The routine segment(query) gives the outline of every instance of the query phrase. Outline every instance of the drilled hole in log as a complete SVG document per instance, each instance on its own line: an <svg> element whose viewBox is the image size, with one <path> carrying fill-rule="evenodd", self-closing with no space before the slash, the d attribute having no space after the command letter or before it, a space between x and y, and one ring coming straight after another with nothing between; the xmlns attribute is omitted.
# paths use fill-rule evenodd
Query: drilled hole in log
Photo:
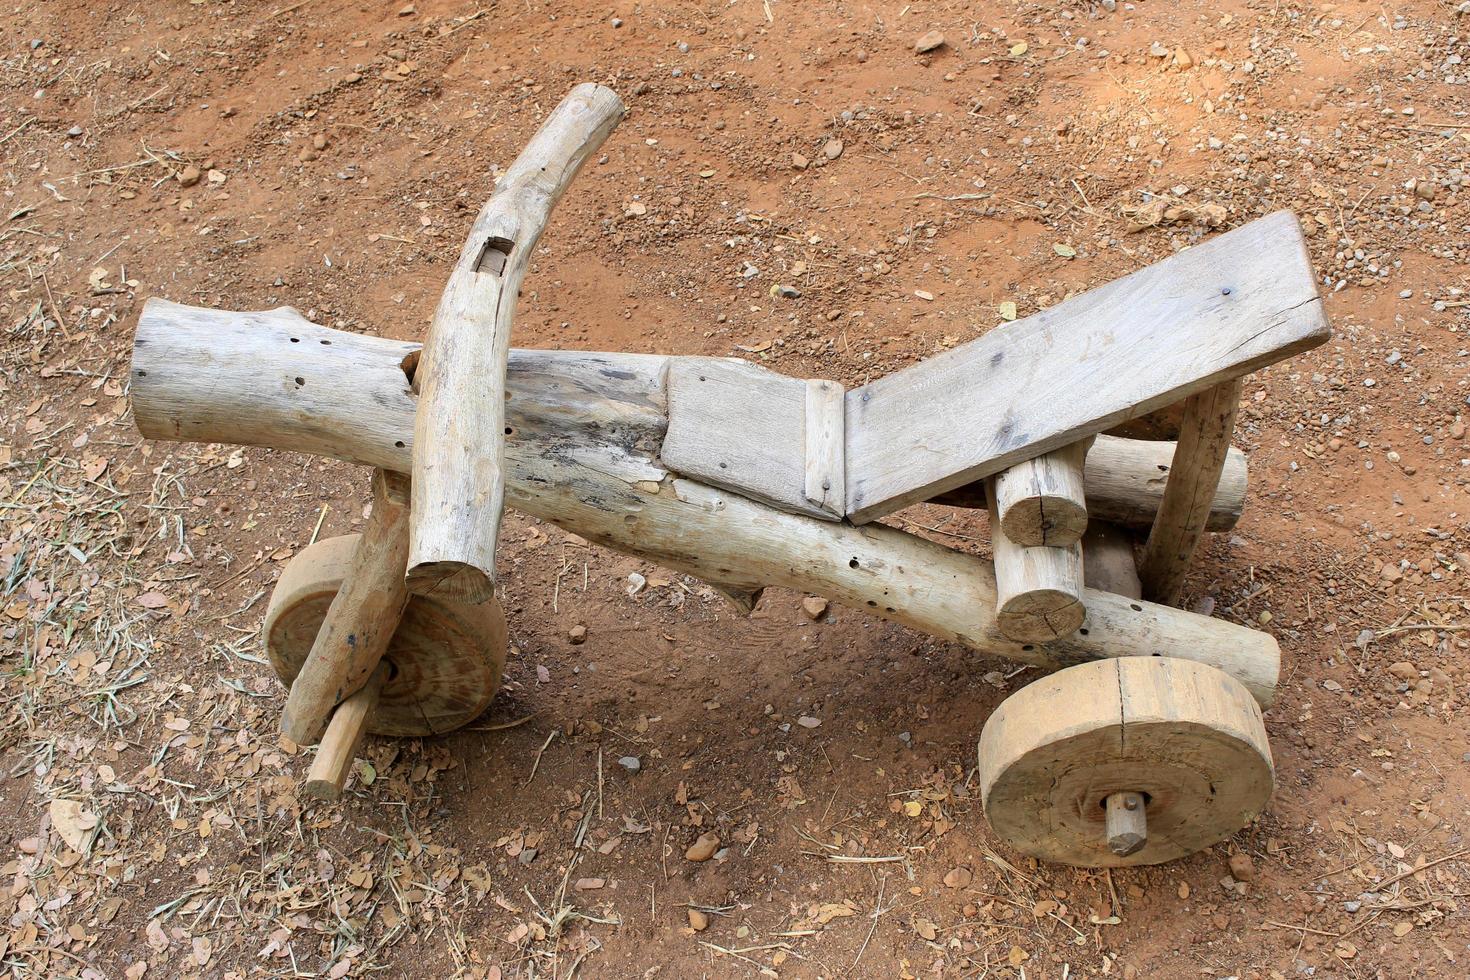
<svg viewBox="0 0 1470 980"><path fill-rule="evenodd" d="M498 276L502 275L514 245L511 240L500 237L492 237L483 246L475 264L475 271L485 273L487 272Z"/></svg>
<svg viewBox="0 0 1470 980"><path fill-rule="evenodd" d="M305 382L303 377L298 376L294 379L297 386L304 386Z"/></svg>

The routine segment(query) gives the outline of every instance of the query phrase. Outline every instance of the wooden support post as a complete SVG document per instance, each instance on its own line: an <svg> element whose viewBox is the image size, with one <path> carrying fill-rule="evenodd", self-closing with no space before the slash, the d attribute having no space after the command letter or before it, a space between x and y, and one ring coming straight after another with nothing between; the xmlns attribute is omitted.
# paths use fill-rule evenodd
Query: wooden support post
<svg viewBox="0 0 1470 980"><path fill-rule="evenodd" d="M493 595L494 557L504 499L503 454L506 392L505 377L513 317L520 286L551 212L586 159L600 145L625 112L620 98L608 88L585 83L576 87L551 114L504 176L477 218L439 302L415 376L420 392L415 429L411 547L408 563L408 583L414 593L481 602Z"/></svg>
<svg viewBox="0 0 1470 980"><path fill-rule="evenodd" d="M333 708L362 686L372 674L389 645L409 598L404 578L408 549L409 479L401 474L376 468L372 484L373 507L345 577L328 610L307 659L292 683L280 721L281 731L299 745L308 745L318 740Z"/></svg>
<svg viewBox="0 0 1470 980"><path fill-rule="evenodd" d="M382 687L390 671L390 664L380 662L364 686L347 698L335 711L309 770L305 788L308 795L321 800L335 801L340 798L368 722L377 704Z"/></svg>
<svg viewBox="0 0 1470 980"><path fill-rule="evenodd" d="M1138 569L1145 599L1171 605L1178 600L1191 561L1207 525L1209 514L1230 446L1241 389L1241 382L1235 378L1188 398L1171 469L1161 504L1149 535Z"/></svg>
<svg viewBox="0 0 1470 980"><path fill-rule="evenodd" d="M1084 462L1093 439L1089 438L1017 464L996 475L994 481L996 507L1000 525L1011 542L1026 547L1048 546L1059 547L1072 545L1081 539L1088 525L1088 512L1084 486Z"/></svg>
<svg viewBox="0 0 1470 980"><path fill-rule="evenodd" d="M1002 525L996 504L990 506L992 547L996 582L996 622L1000 631L1014 641L1025 643L1045 643L1072 635L1083 623L1087 611L1082 602L1083 574L1081 545L1077 540L1063 547L1026 547L1012 542ZM988 495L993 503L999 496L992 480Z"/></svg>

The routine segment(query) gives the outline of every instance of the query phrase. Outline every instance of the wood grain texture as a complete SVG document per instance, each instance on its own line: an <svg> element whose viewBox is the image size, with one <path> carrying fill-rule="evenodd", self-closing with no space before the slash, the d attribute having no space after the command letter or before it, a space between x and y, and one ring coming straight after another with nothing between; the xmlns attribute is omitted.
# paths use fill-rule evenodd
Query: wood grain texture
<svg viewBox="0 0 1470 980"><path fill-rule="evenodd" d="M1191 562L1207 526L1209 514L1230 446L1242 386L1237 378L1192 396L1186 403L1180 433L1163 498L1138 565L1145 598L1171 605L1177 602Z"/></svg>
<svg viewBox="0 0 1470 980"><path fill-rule="evenodd" d="M368 724L371 731L385 735L415 737L447 733L473 720L488 706L499 686L507 649L505 618L496 598L479 603L413 595L409 600L383 659L392 669ZM352 534L319 540L292 557L273 589L262 630L265 652L279 678L289 687L303 665L334 595L339 591L358 546L360 535Z"/></svg>
<svg viewBox="0 0 1470 980"><path fill-rule="evenodd" d="M1273 766L1261 711L1244 687L1216 669L1180 658L1122 658L1077 666L1037 680L1006 699L985 723L978 749L980 792L986 817L995 833L1016 850L1043 860L1090 867L1151 865L1176 859L1211 846L1248 824L1266 805L1273 786ZM1118 792L1139 792L1148 798L1146 841L1135 851L1122 856L1109 849L1104 800Z"/></svg>
<svg viewBox="0 0 1470 980"><path fill-rule="evenodd" d="M668 426L661 453L662 464L674 471L715 486L729 489L788 511L831 520L840 518L806 497L806 449L804 437L807 408L807 384L738 359L724 358L671 358L668 371Z"/></svg>
<svg viewBox="0 0 1470 980"><path fill-rule="evenodd" d="M304 663L292 682L280 722L280 731L299 745L313 744L321 735L334 708L370 679L396 631L409 595L404 579L408 550L409 478L387 470L374 469L372 484L373 508L356 549Z"/></svg>
<svg viewBox="0 0 1470 980"><path fill-rule="evenodd" d="M1054 668L1103 657L1177 655L1211 663L1240 678L1263 703L1271 701L1279 672L1279 647L1267 634L1177 610L1090 590L1083 594L1088 617L1079 633L1048 646L1015 643L995 627L995 580L991 563L879 524L858 528L796 515L679 477L657 459L665 425L662 382L665 357L522 351L510 358L508 422L516 431L506 441L508 505L605 545L723 585L779 586L827 598L999 657ZM142 433L152 438L238 443L330 456L406 471L410 464L414 403L399 364L415 346L315 327L289 311L260 314L215 313L150 302L139 324L130 379L134 417Z"/></svg>
<svg viewBox="0 0 1470 980"><path fill-rule="evenodd" d="M1088 454L1084 472L1084 487L1089 520L1102 520L1132 528L1150 529L1156 515L1173 461L1176 443L1130 439L1102 435L1097 437ZM1207 531L1229 531L1237 523L1245 505L1248 471L1246 457L1240 450L1231 447L1209 514ZM931 502L951 506L979 509L986 507L985 481L981 480L938 495Z"/></svg>
<svg viewBox="0 0 1470 980"><path fill-rule="evenodd" d="M317 799L331 801L340 799L370 717L376 709L382 687L389 674L389 665L379 663L364 685L347 698L333 713L325 734L309 769L305 787L307 794Z"/></svg>
<svg viewBox="0 0 1470 980"><path fill-rule="evenodd" d="M1088 511L1085 496L1084 462L1092 439L1087 439L1016 464L998 473L993 479L995 508L1006 537L1014 544L1027 547L1040 546L1063 547L1080 541L1088 523Z"/></svg>
<svg viewBox="0 0 1470 980"><path fill-rule="evenodd" d="M1125 530L1107 522L1094 520L1089 523L1088 529L1082 540L1084 582L1087 588L1108 592L1131 599L1141 598L1142 592L1137 570L1132 536Z"/></svg>
<svg viewBox="0 0 1470 980"><path fill-rule="evenodd" d="M841 384L830 380L810 379L806 381L806 397L803 439L804 451L804 498L827 515L839 520L843 515L846 501L845 484L845 427L844 423L845 391Z"/></svg>
<svg viewBox="0 0 1470 980"><path fill-rule="evenodd" d="M1277 212L1037 314L997 328L975 340L848 393L847 426L848 519L860 524L1019 463L1326 341L1330 334L1298 223L1291 213Z"/></svg>
<svg viewBox="0 0 1470 980"><path fill-rule="evenodd" d="M1082 626L1087 611L1082 603L1083 583L1082 549L1079 540L1060 547L1023 546L1011 540L1001 524L996 504L990 506L991 542L996 583L996 619L999 630L1014 641L1025 643L1047 643L1070 636ZM992 491L991 500L1000 499L999 491Z"/></svg>
<svg viewBox="0 0 1470 980"><path fill-rule="evenodd" d="M476 219L438 304L415 376L420 395L415 431L416 445L408 582L414 593L483 601L493 594L494 556L504 498L503 435L505 424L505 378L513 319L520 286L550 214L589 154L597 149L625 112L621 100L610 89L585 83L574 88L550 115L501 180Z"/></svg>

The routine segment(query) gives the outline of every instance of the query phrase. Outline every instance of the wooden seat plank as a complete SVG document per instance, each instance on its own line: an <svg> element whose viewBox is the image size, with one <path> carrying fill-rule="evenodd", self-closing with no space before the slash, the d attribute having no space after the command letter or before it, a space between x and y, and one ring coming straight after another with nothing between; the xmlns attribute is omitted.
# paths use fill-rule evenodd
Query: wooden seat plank
<svg viewBox="0 0 1470 980"><path fill-rule="evenodd" d="M1326 342L1330 333L1299 225L1291 212L1277 212L1027 318L1003 326L967 344L847 393L847 517L862 524L1175 402L1214 385Z"/></svg>

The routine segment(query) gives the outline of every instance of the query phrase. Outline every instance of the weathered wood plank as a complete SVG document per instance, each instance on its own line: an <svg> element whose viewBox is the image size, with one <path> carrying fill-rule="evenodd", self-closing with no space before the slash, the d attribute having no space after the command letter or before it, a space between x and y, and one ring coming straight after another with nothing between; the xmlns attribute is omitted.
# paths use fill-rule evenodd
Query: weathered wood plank
<svg viewBox="0 0 1470 980"><path fill-rule="evenodd" d="M996 329L974 341L847 393L848 519L860 524L996 472L1020 460L1036 456L1325 342L1330 334L1298 223L1292 214L1280 211L1037 314Z"/></svg>
<svg viewBox="0 0 1470 980"><path fill-rule="evenodd" d="M806 405L804 431L805 470L804 479L804 493L807 501L836 519L843 517L846 502L845 479L845 392L842 385L831 380L811 379L806 382Z"/></svg>
<svg viewBox="0 0 1470 980"><path fill-rule="evenodd" d="M807 407L807 384L738 359L691 357L671 359L668 374L668 427L661 455L664 465L676 472L765 502L784 510L830 520L841 518L807 499L805 430Z"/></svg>

